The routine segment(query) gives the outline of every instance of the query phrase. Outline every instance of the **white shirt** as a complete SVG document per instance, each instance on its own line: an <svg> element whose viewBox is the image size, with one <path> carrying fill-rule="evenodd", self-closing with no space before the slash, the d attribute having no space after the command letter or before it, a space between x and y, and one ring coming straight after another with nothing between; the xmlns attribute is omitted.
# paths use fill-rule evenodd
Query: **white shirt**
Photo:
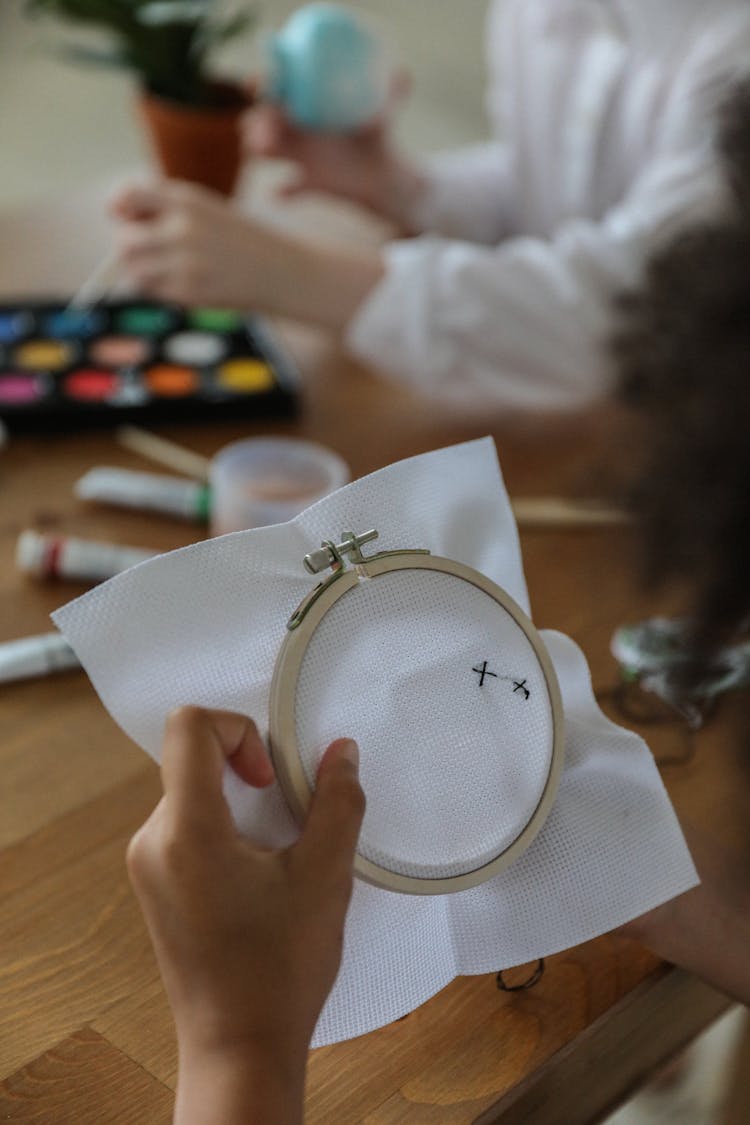
<svg viewBox="0 0 750 1125"><path fill-rule="evenodd" d="M613 296L638 283L646 257L682 227L721 213L727 198L713 148L716 111L737 78L750 73L750 3L733 0L507 0L490 7L487 35L491 79L487 102L496 141L436 158L429 167L429 189L416 218L425 234L385 246L386 276L360 307L347 332L347 344L357 356L395 376L437 390L527 409L577 407L609 390L606 339L612 327Z"/></svg>

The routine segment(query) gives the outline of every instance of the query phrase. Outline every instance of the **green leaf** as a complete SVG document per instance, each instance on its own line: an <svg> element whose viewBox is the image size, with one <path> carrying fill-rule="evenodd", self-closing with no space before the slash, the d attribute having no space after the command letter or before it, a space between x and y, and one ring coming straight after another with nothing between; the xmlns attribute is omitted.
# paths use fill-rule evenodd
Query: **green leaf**
<svg viewBox="0 0 750 1125"><path fill-rule="evenodd" d="M56 48L55 53L71 62L102 68L127 68L130 64L129 58L123 51L113 47L109 49L70 45Z"/></svg>
<svg viewBox="0 0 750 1125"><path fill-rule="evenodd" d="M236 13L222 21L215 20L205 26L201 31L200 36L202 45L205 50L211 50L239 36L251 28L255 22L255 13L250 11Z"/></svg>
<svg viewBox="0 0 750 1125"><path fill-rule="evenodd" d="M187 104L204 105L210 97L205 71L208 54L217 47L246 30L254 21L254 9L243 3L243 10L227 15L217 15L215 0L25 0L24 9L27 15L51 17L91 26L114 36L115 44L112 50L83 47L67 54L69 58L97 65L127 66L138 74L146 87L166 97Z"/></svg>
<svg viewBox="0 0 750 1125"><path fill-rule="evenodd" d="M177 24L201 24L209 14L211 5L204 0L152 0L139 8L136 15L138 22L145 26L162 27Z"/></svg>

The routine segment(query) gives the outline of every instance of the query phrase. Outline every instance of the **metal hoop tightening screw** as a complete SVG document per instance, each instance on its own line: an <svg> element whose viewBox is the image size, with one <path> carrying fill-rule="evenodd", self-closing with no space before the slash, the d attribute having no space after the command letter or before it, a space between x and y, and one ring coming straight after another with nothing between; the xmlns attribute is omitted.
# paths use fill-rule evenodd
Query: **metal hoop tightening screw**
<svg viewBox="0 0 750 1125"><path fill-rule="evenodd" d="M342 534L342 542L336 545L331 541L324 541L319 549L313 551L306 555L303 560L306 570L312 574L316 574L330 567L338 568L344 565L344 555L351 554L355 563L361 563L366 561L361 554L361 546L378 538L378 530L372 529L359 535L349 532Z"/></svg>

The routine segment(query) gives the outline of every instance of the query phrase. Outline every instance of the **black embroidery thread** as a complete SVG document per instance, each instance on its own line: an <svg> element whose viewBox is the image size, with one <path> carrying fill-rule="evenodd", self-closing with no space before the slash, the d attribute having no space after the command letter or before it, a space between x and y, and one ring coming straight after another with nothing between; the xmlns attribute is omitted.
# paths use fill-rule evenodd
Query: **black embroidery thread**
<svg viewBox="0 0 750 1125"><path fill-rule="evenodd" d="M487 671L487 663L486 659L481 667L473 667L472 671L480 675L479 686L482 687L486 676L491 676L495 678L498 678L496 673Z"/></svg>

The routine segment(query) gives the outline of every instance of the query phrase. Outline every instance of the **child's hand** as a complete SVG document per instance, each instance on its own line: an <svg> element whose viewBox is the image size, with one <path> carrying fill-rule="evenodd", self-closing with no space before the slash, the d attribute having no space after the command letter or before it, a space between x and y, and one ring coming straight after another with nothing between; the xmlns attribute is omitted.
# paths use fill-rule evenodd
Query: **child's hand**
<svg viewBox="0 0 750 1125"><path fill-rule="evenodd" d="M180 1052L177 1120L233 1121L232 1105L237 1105L245 1120L296 1120L301 1105L306 1053L318 1015L336 976L341 958L344 923L352 886L353 859L365 802L358 780L356 743L343 739L330 745L323 759L307 823L297 844L278 851L259 847L237 832L221 786L226 761L250 786L266 786L274 780L272 767L253 721L237 714L186 707L172 713L166 724L162 762L164 796L147 822L133 837L127 853L128 870L147 923L174 1016Z"/></svg>
<svg viewBox="0 0 750 1125"><path fill-rule="evenodd" d="M338 333L344 329L361 303L383 276L384 266L379 252L331 248L288 235L276 226L267 226L236 211L224 198L213 192L189 183L170 181L122 189L111 202L112 215L118 220L117 243L121 267L138 290L156 299L180 304L240 308L307 321Z"/></svg>
<svg viewBox="0 0 750 1125"><path fill-rule="evenodd" d="M424 187L423 178L412 164L396 152L389 135L390 110L372 122L350 133L327 133L302 129L289 120L280 106L260 103L244 116L244 141L250 155L288 159L297 165L297 175L281 187L280 194L286 198L309 192L322 192L352 201L403 227L409 227L408 215ZM401 74L394 82L391 101L402 98L408 87L408 79Z"/></svg>
<svg viewBox="0 0 750 1125"><path fill-rule="evenodd" d="M201 304L234 307L253 307L259 300L259 283L264 275L264 253L272 252L272 235L236 211L225 198L210 190L178 181L164 181L146 185L135 185L121 189L111 201L110 210L118 221L117 244L120 260L129 279L138 290L158 299L188 305Z"/></svg>

